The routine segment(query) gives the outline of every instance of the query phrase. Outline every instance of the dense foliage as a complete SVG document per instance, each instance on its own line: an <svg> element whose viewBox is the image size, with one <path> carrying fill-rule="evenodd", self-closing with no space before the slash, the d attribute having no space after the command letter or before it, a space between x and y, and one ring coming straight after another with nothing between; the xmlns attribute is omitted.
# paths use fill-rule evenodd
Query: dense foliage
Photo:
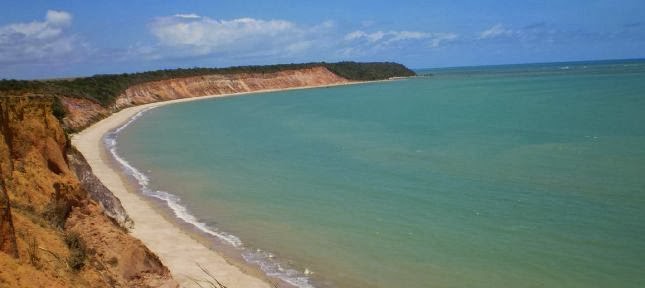
<svg viewBox="0 0 645 288"><path fill-rule="evenodd" d="M321 63L329 70L340 76L350 80L365 81L387 79L393 77L403 77L416 76L415 72L400 64L391 62L355 63L357 62L340 62L338 63Z"/></svg>
<svg viewBox="0 0 645 288"><path fill-rule="evenodd" d="M386 79L392 77L412 76L416 74L401 64L386 62L364 63L350 62L328 63L287 64L258 66L242 66L223 68L199 68L160 70L147 72L127 74L96 75L90 77L56 80L0 80L0 95L18 95L30 93L91 99L105 106L112 104L115 98L130 86L147 82L176 78L199 76L211 74L264 73L271 73L286 70L309 68L319 66L323 66L340 76L350 80L373 80Z"/></svg>

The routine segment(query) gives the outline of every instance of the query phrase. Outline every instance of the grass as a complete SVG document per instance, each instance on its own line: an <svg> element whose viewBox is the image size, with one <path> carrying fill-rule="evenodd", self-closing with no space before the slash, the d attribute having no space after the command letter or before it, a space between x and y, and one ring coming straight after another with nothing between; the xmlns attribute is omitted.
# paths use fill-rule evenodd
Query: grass
<svg viewBox="0 0 645 288"><path fill-rule="evenodd" d="M37 267L35 268L40 269L41 266L39 252L39 248L37 239L35 237L31 237L26 241L27 243L27 251L29 262L30 262L32 266Z"/></svg>
<svg viewBox="0 0 645 288"><path fill-rule="evenodd" d="M85 265L85 261L87 257L87 249L84 241L77 232L72 231L68 232L64 235L64 240L66 244L70 250L70 254L67 260L68 266L74 271L79 271Z"/></svg>
<svg viewBox="0 0 645 288"><path fill-rule="evenodd" d="M202 288L206 288L206 284L211 288L227 288L227 286L223 285L212 273L200 264L199 263L195 263L208 277L210 279L200 279L202 280L191 278L193 277L188 277L189 281L190 280L198 286ZM277 288L277 285L273 284L271 286L275 288Z"/></svg>
<svg viewBox="0 0 645 288"><path fill-rule="evenodd" d="M220 282L206 269L203 266L198 263L195 264L211 279L196 279L189 276L187 278L201 288L207 288L205 287L216 288L228 288Z"/></svg>
<svg viewBox="0 0 645 288"><path fill-rule="evenodd" d="M47 220L51 224L56 227L60 229L64 228L65 223L71 211L71 206L65 199L61 199L57 197L53 197L55 198L47 204L44 209L42 214L43 218Z"/></svg>
<svg viewBox="0 0 645 288"><path fill-rule="evenodd" d="M55 192L51 197L50 201L43 210L42 214L43 218L50 222L51 224L60 229L63 229L66 221L71 211L72 207L71 203L68 199L64 197L68 192L69 188L66 184L56 183L54 184ZM53 169L52 172L56 172ZM50 171L52 168L50 166Z"/></svg>

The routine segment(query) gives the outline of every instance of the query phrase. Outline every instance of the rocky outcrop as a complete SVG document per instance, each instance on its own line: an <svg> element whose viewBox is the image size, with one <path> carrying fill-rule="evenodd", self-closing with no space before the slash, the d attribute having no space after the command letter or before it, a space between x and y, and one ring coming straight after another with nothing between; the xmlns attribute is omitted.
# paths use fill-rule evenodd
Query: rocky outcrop
<svg viewBox="0 0 645 288"><path fill-rule="evenodd" d="M114 220L122 227L128 229L133 228L133 223L127 214L120 201L110 190L106 188L96 176L92 173L92 169L83 156L79 151L72 147L66 153L69 165L77 176L82 188L89 193L90 197L100 205L104 213L105 214Z"/></svg>
<svg viewBox="0 0 645 288"><path fill-rule="evenodd" d="M176 286L168 271L154 254L106 215L112 213L118 221L127 222L127 216L118 213L120 204L112 199L88 176L82 160L70 147L68 138L59 121L52 113L53 98L38 96L21 96L17 97L0 97L0 193L0 287L143 287L167 285ZM112 210L104 214L104 208Z"/></svg>
<svg viewBox="0 0 645 288"><path fill-rule="evenodd" d="M320 66L316 67L268 73L217 74L156 81L135 85L126 89L122 94L117 97L113 105L106 108L97 103L85 98L60 97L61 101L67 113L63 121L64 126L71 131L78 131L105 117L118 110L131 106L161 101L210 95L218 95L266 90L305 87L346 83L350 81L331 72L327 68Z"/></svg>

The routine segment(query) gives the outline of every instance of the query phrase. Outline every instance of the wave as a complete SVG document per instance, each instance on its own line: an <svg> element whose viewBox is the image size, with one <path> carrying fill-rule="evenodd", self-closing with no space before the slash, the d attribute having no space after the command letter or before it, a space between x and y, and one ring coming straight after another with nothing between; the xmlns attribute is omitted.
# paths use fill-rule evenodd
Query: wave
<svg viewBox="0 0 645 288"><path fill-rule="evenodd" d="M180 197L165 191L151 189L149 186L150 180L148 176L133 166L118 154L117 149L117 140L118 134L147 112L159 106L152 106L141 110L133 116L125 123L119 127L107 133L104 138L104 143L112 156L122 167L125 172L136 180L139 186L139 189L144 195L158 199L166 203L175 216L188 224L193 226L202 232L215 237L229 244L233 247L240 250L242 258L248 263L258 266L267 276L279 279L285 282L300 288L316 288L310 283L310 279L306 275L311 273L306 269L304 273L290 268L285 267L275 260L274 254L258 249L252 250L244 247L243 242L237 237L231 234L221 231L202 222L196 217L192 215L186 206L182 205Z"/></svg>
<svg viewBox="0 0 645 288"><path fill-rule="evenodd" d="M309 279L306 275L312 273L305 269L305 273L302 273L294 269L286 268L276 261L271 261L275 256L271 253L258 249L254 251L246 251L242 253L242 256L245 261L252 264L258 265L265 274L271 277L277 278L287 283L300 288L316 288L309 283Z"/></svg>

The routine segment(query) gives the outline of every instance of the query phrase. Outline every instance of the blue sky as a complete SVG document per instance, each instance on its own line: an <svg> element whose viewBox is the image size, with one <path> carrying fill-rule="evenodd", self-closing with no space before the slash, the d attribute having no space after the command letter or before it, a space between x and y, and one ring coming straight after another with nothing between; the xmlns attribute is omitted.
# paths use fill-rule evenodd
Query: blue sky
<svg viewBox="0 0 645 288"><path fill-rule="evenodd" d="M2 0L0 14L0 78L45 78L142 71L154 69L185 67L216 67L236 65L352 60L359 61L396 61L414 68L607 59L645 58L645 0L534 1L474 1L462 0L440 1L223 1L195 0L169 1L87 1L83 0L17 1Z"/></svg>

